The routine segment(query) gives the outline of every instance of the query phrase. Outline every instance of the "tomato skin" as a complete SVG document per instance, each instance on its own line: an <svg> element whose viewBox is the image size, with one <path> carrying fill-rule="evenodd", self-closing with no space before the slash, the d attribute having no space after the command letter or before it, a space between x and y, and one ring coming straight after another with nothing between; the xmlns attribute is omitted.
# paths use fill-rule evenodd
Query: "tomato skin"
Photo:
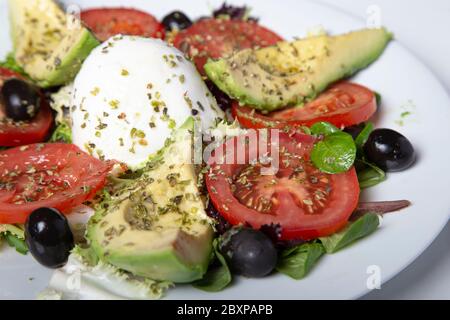
<svg viewBox="0 0 450 320"><path fill-rule="evenodd" d="M43 207L51 207L66 212L78 205L92 198L106 184L106 177L112 166L112 163L103 162L90 156L82 151L76 145L61 143L46 143L13 148L0 152L0 223L12 224L25 222L29 214L36 209Z"/></svg>
<svg viewBox="0 0 450 320"><path fill-rule="evenodd" d="M184 52L193 59L200 73L205 74L203 66L207 62L208 58L218 58L232 53L237 50L256 47L256 46L263 47L269 46L275 44L283 39L272 31L260 25L253 21L231 20L209 18L200 20L187 29L183 30L177 34L174 40L174 46Z"/></svg>
<svg viewBox="0 0 450 320"><path fill-rule="evenodd" d="M53 122L53 114L44 95L41 93L41 102L40 109L36 116L31 121L15 122L5 119L0 121L0 146L11 147L35 143L42 142L46 140L49 135L54 123ZM0 87L2 86L4 81L13 78L25 80L23 76L10 70L4 68L0 68ZM0 118L4 116L3 111L0 109Z"/></svg>
<svg viewBox="0 0 450 320"><path fill-rule="evenodd" d="M3 82L5 79L12 78L24 79L25 78L21 75L20 74L8 69L0 67L0 85L3 85Z"/></svg>
<svg viewBox="0 0 450 320"><path fill-rule="evenodd" d="M293 135L282 132L279 133L280 147L285 148L291 153L301 157L304 165L305 181L314 176L326 181L326 188L330 190L323 206L312 213L307 211L303 201L324 188L305 182L298 183L290 179L278 179L285 169L280 161L280 168L278 174L265 178L261 175L258 180L264 182L263 191L256 192L256 197L263 196L266 188L271 189L264 181L276 180L271 194L273 203L277 203L272 211L262 212L246 205L239 198L238 176L246 169L245 165L233 163L220 164L215 159L209 162L211 168L206 177L206 184L210 198L215 207L224 218L233 225L248 224L257 230L264 225L281 224L281 240L308 240L332 234L344 227L358 203L360 193L356 172L354 168L345 173L332 175L318 172L309 161L309 156L316 138L298 133ZM232 138L226 142L225 149L239 145L238 139ZM253 143L246 151L247 160L251 150L259 143ZM252 184L251 189L259 189L258 184ZM258 181L247 178L246 183ZM229 180L231 176L233 180L233 187Z"/></svg>
<svg viewBox="0 0 450 320"><path fill-rule="evenodd" d="M340 180L348 179L352 182L344 188L341 188L342 192L349 191L351 195L349 198L349 207L353 209L346 214L346 219L337 219L329 223L329 225L325 225L318 228L292 228L282 231L282 237L285 239L298 239L299 234L302 240L316 239L317 238L331 235L337 232L347 225L348 221L354 210L357 206L359 201L359 186L357 183L357 177L356 170L353 168L344 174L332 175L334 183L339 183ZM339 201L338 197L343 197L344 193L338 194L336 192L331 201Z"/></svg>
<svg viewBox="0 0 450 320"><path fill-rule="evenodd" d="M158 38L163 39L165 34L164 26L153 16L145 12L129 8L95 8L82 11L81 14L81 20L85 23L87 27L91 29L97 38L102 42L117 34L131 35Z"/></svg>
<svg viewBox="0 0 450 320"><path fill-rule="evenodd" d="M314 100L306 104L302 107L295 107L273 112L267 115L265 115L247 106L240 106L238 102L234 102L232 108L232 113L234 117L238 119L241 125L247 128L263 128L267 127L276 128L284 128L288 126L310 126L317 122L323 121L331 123L337 127L342 128L361 123L367 121L376 111L377 107L376 102L376 98L373 92L367 88L357 84L346 82L339 82L328 89L320 95Z"/></svg>
<svg viewBox="0 0 450 320"><path fill-rule="evenodd" d="M46 141L53 126L53 115L51 110L47 103L48 102L42 102L40 111L30 123L21 123L20 125L8 124L0 124L0 146L8 147L12 147L24 145Z"/></svg>

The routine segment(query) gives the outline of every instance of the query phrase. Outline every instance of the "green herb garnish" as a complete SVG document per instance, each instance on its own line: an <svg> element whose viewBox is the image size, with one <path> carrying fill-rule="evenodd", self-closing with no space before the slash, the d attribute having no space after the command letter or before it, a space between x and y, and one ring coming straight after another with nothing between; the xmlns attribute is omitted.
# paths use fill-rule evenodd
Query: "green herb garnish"
<svg viewBox="0 0 450 320"><path fill-rule="evenodd" d="M311 159L313 163L317 168L326 173L333 174L345 172L349 170L352 167L356 157L356 147L351 135L341 131L337 131L328 135L321 141L315 144L311 154Z"/></svg>

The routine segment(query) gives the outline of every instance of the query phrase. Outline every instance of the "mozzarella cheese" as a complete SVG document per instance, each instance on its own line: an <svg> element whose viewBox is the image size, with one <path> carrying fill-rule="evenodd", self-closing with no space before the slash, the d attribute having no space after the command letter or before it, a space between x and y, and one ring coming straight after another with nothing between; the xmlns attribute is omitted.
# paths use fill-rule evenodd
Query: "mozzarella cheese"
<svg viewBox="0 0 450 320"><path fill-rule="evenodd" d="M161 40L119 35L110 39L94 50L86 60L75 80L71 103L71 112L73 143L94 156L103 159L114 159L125 163L131 168L135 169L141 167L148 157L163 147L166 139L170 137L172 131L183 124L191 116L200 121L203 131L213 127L217 120L225 117L192 63L186 59L180 51Z"/></svg>

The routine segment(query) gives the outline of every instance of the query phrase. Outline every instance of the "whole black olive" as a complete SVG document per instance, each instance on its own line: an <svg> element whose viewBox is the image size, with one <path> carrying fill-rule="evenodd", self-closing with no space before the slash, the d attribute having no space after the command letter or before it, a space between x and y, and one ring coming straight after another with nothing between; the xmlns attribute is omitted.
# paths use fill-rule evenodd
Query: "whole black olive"
<svg viewBox="0 0 450 320"><path fill-rule="evenodd" d="M38 89L34 86L25 81L14 78L5 81L1 89L1 94L0 94L5 113L7 117L15 121L24 121L31 120L38 113L40 106L40 94Z"/></svg>
<svg viewBox="0 0 450 320"><path fill-rule="evenodd" d="M41 264L50 268L59 268L66 264L71 250L74 246L74 238L68 223L66 217L57 210L52 208L41 208L32 212L28 218L25 225L25 239L31 253L36 260Z"/></svg>
<svg viewBox="0 0 450 320"><path fill-rule="evenodd" d="M162 23L167 31L178 30L178 31L183 30L191 26L192 22L187 15L180 11L173 11L167 15L163 18Z"/></svg>
<svg viewBox="0 0 450 320"><path fill-rule="evenodd" d="M275 268L277 261L277 251L273 243L270 238L260 231L249 228L233 228L226 232L223 237L224 241L220 246L220 250L226 259L232 271L237 274L240 274L247 277L263 277L271 273Z"/></svg>
<svg viewBox="0 0 450 320"><path fill-rule="evenodd" d="M0 95L5 114L9 118L15 121L25 121L33 119L39 110L41 97L40 96L39 89L27 82L22 80L13 78L5 81L1 90Z"/></svg>
<svg viewBox="0 0 450 320"><path fill-rule="evenodd" d="M364 146L364 152L368 160L386 171L401 171L406 169L412 165L415 159L415 154L413 146L408 139L396 131L389 129L375 129L370 135Z"/></svg>

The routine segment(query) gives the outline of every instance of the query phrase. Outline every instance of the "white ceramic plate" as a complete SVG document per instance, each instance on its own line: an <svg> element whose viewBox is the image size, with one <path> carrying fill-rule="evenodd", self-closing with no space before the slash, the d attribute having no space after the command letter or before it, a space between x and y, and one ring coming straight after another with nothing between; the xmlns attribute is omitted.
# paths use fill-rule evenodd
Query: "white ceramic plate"
<svg viewBox="0 0 450 320"><path fill-rule="evenodd" d="M449 220L450 208L450 175L448 167L450 128L450 100L446 92L430 71L396 40L391 43L381 58L368 69L358 74L354 80L379 92L383 98L383 104L374 121L378 127L389 127L403 133L413 142L418 154L418 161L414 167L402 173L390 174L386 182L363 192L363 199L378 200L410 199L413 203L411 207L398 213L386 216L380 229L374 234L352 246L334 255L326 255L304 281L295 281L283 275L276 275L263 279L237 279L234 284L222 292L214 294L206 293L187 286L178 286L170 291L167 297L173 299L348 299L359 297L368 292L367 282L372 268L379 268L382 283L387 281L407 266L427 248ZM261 23L288 39L305 35L307 29L320 25L334 34L364 27L364 22L335 9L309 2L292 0L274 1L241 0L228 2L249 5L253 8L252 14L261 18ZM35 263L30 256L24 257L4 247L0 253L0 298L17 298L32 299L47 285L51 272ZM211 8L220 5L221 0L209 1L205 0L175 1L74 0L63 2L79 4L84 8L101 5L134 7L143 9L161 18L171 10L180 9L192 17L210 14ZM0 57L4 56L11 48L8 34L6 0L0 0ZM403 125L398 124L403 111L410 111L411 115L404 118Z"/></svg>

